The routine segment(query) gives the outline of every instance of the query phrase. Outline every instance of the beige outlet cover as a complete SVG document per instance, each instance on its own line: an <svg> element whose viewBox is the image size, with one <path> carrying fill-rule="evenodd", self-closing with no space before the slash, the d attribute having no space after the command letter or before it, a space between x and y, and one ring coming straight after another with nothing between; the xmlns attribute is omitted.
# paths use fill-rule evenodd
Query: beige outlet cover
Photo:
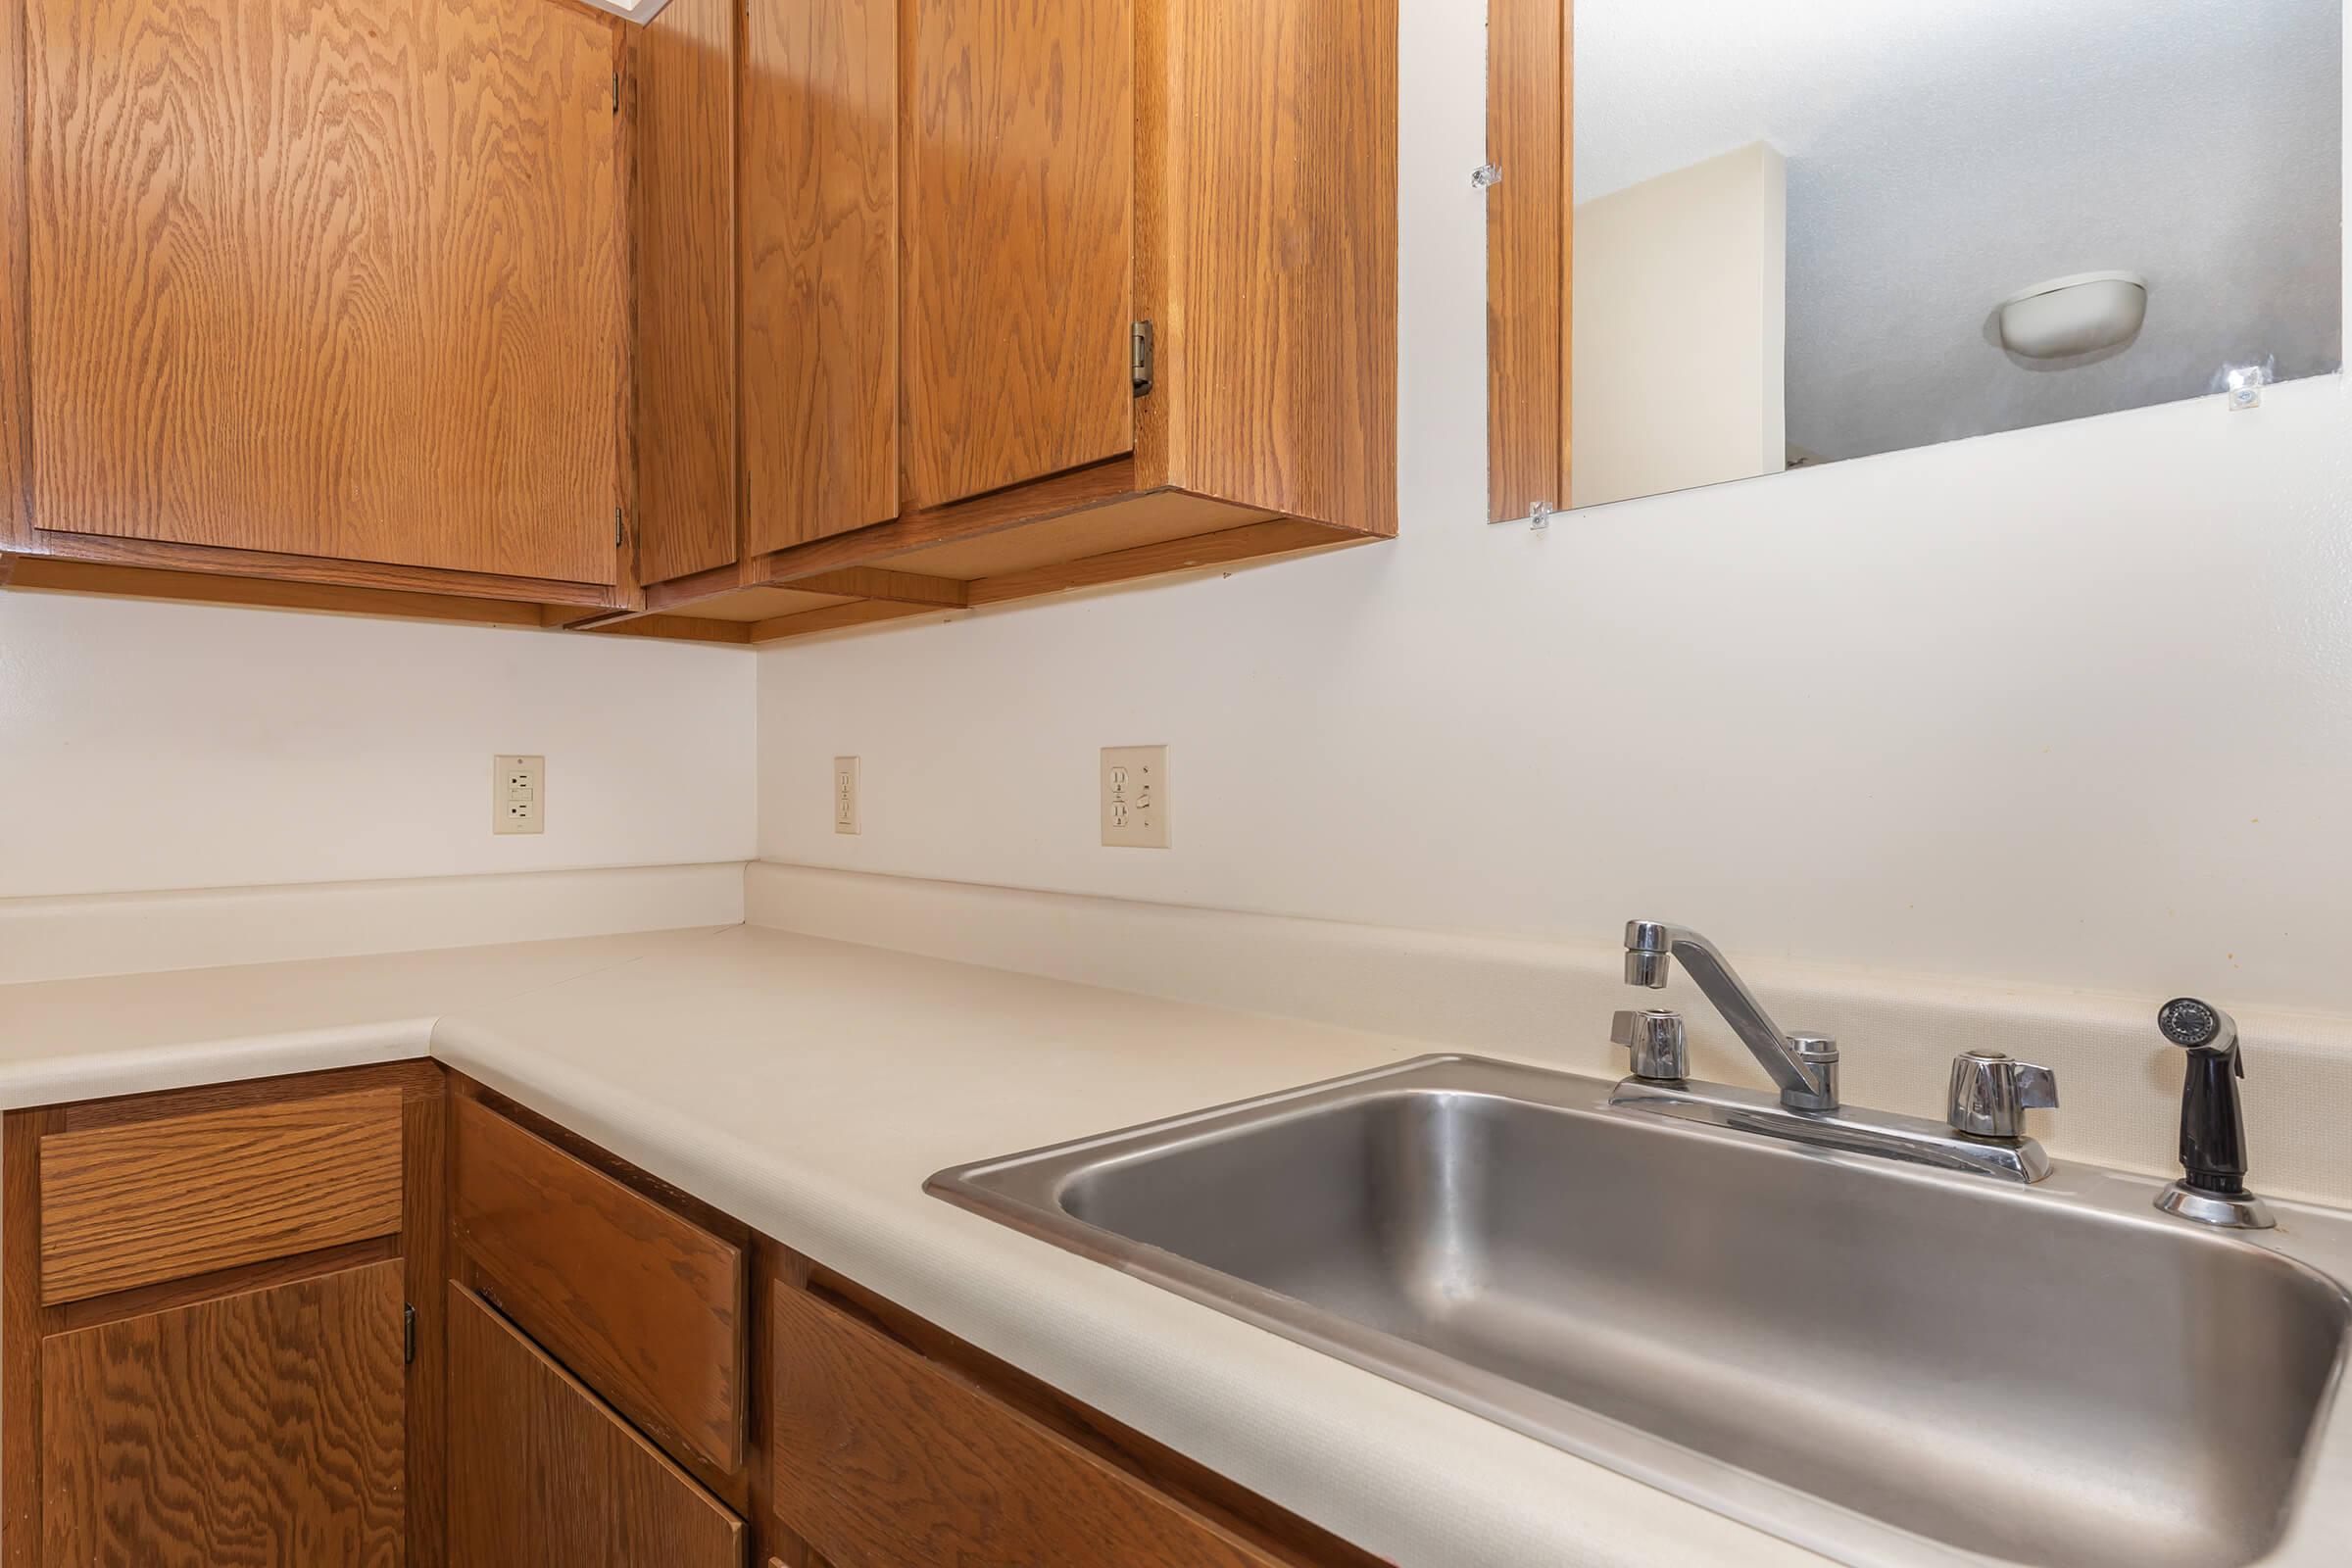
<svg viewBox="0 0 2352 1568"><path fill-rule="evenodd" d="M544 833L545 757L503 754L494 757L493 771L492 831L497 835L523 835Z"/></svg>
<svg viewBox="0 0 2352 1568"><path fill-rule="evenodd" d="M1169 849L1169 785L1168 747L1161 746L1104 748L1102 753L1102 843L1106 847Z"/></svg>
<svg viewBox="0 0 2352 1568"><path fill-rule="evenodd" d="M853 757L835 758L833 762L832 785L834 831L840 835L859 835L861 831L859 812L859 759Z"/></svg>

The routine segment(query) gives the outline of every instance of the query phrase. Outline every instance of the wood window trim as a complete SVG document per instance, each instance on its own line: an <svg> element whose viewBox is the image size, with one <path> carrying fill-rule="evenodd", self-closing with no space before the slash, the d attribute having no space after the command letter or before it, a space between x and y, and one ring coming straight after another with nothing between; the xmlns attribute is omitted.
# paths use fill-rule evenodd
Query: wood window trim
<svg viewBox="0 0 2352 1568"><path fill-rule="evenodd" d="M1487 187L1490 519L1503 521L1529 516L1539 504L1556 513L1572 505L1574 0L1493 0L1489 36L1489 160L1501 177Z"/></svg>

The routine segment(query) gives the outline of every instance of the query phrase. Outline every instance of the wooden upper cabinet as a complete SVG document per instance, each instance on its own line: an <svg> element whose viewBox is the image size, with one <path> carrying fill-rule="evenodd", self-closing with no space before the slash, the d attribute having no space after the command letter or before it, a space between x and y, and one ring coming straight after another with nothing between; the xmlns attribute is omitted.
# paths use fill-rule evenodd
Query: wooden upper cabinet
<svg viewBox="0 0 2352 1568"><path fill-rule="evenodd" d="M635 36L636 152L633 215L637 254L635 298L638 568L642 581L660 581L730 564L737 559L736 425L737 331L734 259L735 0L674 0Z"/></svg>
<svg viewBox="0 0 2352 1568"><path fill-rule="evenodd" d="M762 554L889 520L899 512L898 11L896 0L755 0L748 12L744 80L742 266L744 282L743 391L745 405L746 552Z"/></svg>
<svg viewBox="0 0 2352 1568"><path fill-rule="evenodd" d="M1134 292L1136 104L1135 0L907 0L903 61L905 467L906 502L929 508L1123 455L1135 442L1130 345Z"/></svg>
<svg viewBox="0 0 2352 1568"><path fill-rule="evenodd" d="M613 511L620 501L628 287L612 23L549 0L25 0L24 117L33 523L46 531L574 583L614 582Z"/></svg>

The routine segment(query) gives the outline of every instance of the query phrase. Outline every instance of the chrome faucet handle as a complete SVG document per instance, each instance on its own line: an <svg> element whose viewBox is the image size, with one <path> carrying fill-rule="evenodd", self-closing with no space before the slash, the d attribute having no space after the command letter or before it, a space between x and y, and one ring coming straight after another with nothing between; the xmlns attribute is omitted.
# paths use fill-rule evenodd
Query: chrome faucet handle
<svg viewBox="0 0 2352 1568"><path fill-rule="evenodd" d="M1631 1051L1631 1076L1641 1079L1675 1082L1688 1077L1687 1032L1682 1015L1671 1010L1652 1009L1640 1011L1620 1010L1613 1013L1611 1042Z"/></svg>
<svg viewBox="0 0 2352 1568"><path fill-rule="evenodd" d="M2048 1068L2017 1060L1997 1052L1970 1052L1953 1057L1947 1110L1947 1124L1955 1131L1978 1137L2012 1139L2023 1137L2023 1111L2028 1108L2051 1108L2059 1103L2054 1075Z"/></svg>

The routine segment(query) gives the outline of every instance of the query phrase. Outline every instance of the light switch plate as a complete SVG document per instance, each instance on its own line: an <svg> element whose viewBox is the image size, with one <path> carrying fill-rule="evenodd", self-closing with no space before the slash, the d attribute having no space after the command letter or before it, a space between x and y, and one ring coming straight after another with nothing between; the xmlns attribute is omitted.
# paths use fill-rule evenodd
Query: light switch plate
<svg viewBox="0 0 2352 1568"><path fill-rule="evenodd" d="M492 817L493 833L499 835L543 834L546 762L544 756L501 755L494 757Z"/></svg>
<svg viewBox="0 0 2352 1568"><path fill-rule="evenodd" d="M1168 747L1162 746L1104 748L1102 753L1102 843L1106 847L1169 849L1169 785Z"/></svg>
<svg viewBox="0 0 2352 1568"><path fill-rule="evenodd" d="M859 813L859 759L855 757L835 758L833 764L833 798L834 831L840 835L859 835L861 831Z"/></svg>

